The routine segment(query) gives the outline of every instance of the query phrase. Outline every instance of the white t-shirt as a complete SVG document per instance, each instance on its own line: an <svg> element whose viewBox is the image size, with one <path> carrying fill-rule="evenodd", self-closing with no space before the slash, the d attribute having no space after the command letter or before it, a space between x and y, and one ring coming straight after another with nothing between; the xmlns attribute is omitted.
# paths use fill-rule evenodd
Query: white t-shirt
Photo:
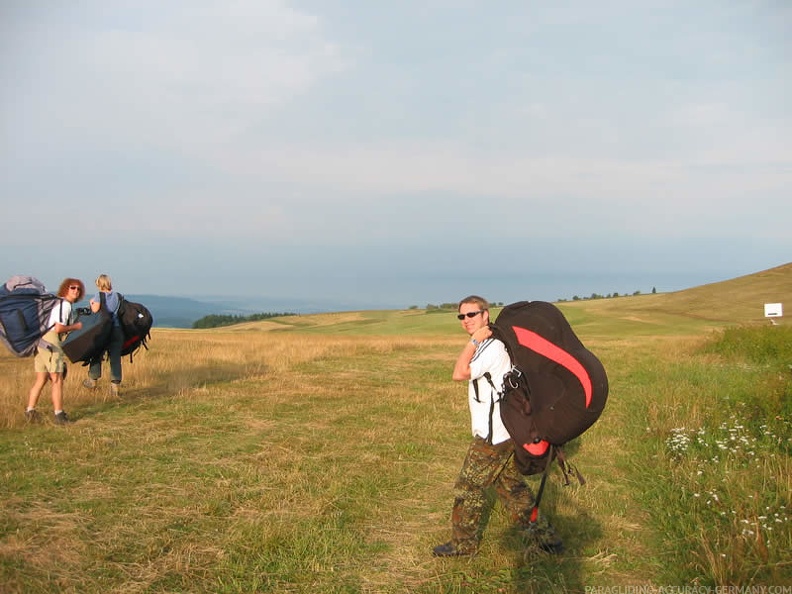
<svg viewBox="0 0 792 594"><path fill-rule="evenodd" d="M55 323L59 323L65 326L70 325L72 310L72 305L68 300L62 299L60 303L55 305L51 311L47 326L53 331Z"/></svg>
<svg viewBox="0 0 792 594"><path fill-rule="evenodd" d="M62 340L65 334L60 334L56 332L55 325L57 323L67 326L71 324L72 304L68 301L62 298L59 303L55 304L50 314L47 325L49 329L46 332L42 337L43 341L54 347L59 348Z"/></svg>
<svg viewBox="0 0 792 594"><path fill-rule="evenodd" d="M470 408L472 435L487 439L492 430L491 440L492 444L499 444L511 438L503 423L500 416L499 403L500 395L498 391L502 390L503 377L512 367L511 361L503 343L497 339L489 338L478 346L470 363L471 377L469 384L469 404ZM487 371L490 374L495 390L484 375ZM478 396L476 392L476 383L478 390Z"/></svg>

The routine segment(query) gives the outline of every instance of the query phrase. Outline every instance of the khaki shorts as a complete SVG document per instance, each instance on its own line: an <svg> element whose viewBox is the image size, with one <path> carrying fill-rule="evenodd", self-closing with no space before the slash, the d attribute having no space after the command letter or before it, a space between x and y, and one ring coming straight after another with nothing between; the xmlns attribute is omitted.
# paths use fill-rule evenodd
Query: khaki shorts
<svg viewBox="0 0 792 594"><path fill-rule="evenodd" d="M39 347L34 360L34 368L35 372L64 373L66 366L66 358L64 353L60 347L56 346L52 346L49 348Z"/></svg>

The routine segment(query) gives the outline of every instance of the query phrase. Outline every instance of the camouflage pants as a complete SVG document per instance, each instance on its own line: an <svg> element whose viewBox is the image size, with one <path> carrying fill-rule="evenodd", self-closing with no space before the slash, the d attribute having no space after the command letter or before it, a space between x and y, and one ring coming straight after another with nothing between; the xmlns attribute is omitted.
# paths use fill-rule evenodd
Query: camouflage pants
<svg viewBox="0 0 792 594"><path fill-rule="evenodd" d="M513 455L514 444L511 440L495 445L488 444L484 439L476 437L469 446L466 457L454 488L455 496L452 512L452 544L460 551L468 553L476 552L483 532L482 520L487 502L487 490L492 487L514 523L520 527L526 528L530 527L530 514L535 501L534 495L515 465ZM540 540L556 538L554 530L544 517L540 514L536 524L530 529Z"/></svg>

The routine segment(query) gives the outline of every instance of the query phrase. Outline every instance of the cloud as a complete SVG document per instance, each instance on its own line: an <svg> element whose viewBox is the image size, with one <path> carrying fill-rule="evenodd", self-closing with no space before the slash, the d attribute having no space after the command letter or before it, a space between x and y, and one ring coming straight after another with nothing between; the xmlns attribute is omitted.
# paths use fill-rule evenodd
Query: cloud
<svg viewBox="0 0 792 594"><path fill-rule="evenodd" d="M7 101L25 96L26 102L15 105L18 116L8 123L13 133L63 148L70 144L180 151L203 159L206 148L225 141L267 111L311 87L316 81L346 67L337 47L323 39L317 18L297 11L280 1L215 3L203 2L82 3L79 13L67 13L68 23L41 21L39 13L8 27L16 59L8 60L15 93L4 93ZM134 10L147 14L131 19Z"/></svg>
<svg viewBox="0 0 792 594"><path fill-rule="evenodd" d="M200 270L205 264L223 268L235 252L251 266L275 254L283 261L283 274L317 277L312 261L373 275L379 259L421 267L422 278L437 278L459 250L482 244L487 255L503 242L539 261L538 246L565 245L573 255L585 245L593 262L622 262L613 254L631 252L648 267L682 261L670 246L723 245L736 263L738 241L761 237L770 266L789 251L791 128L787 86L789 7L771 2L724 6L722 2L628 2L531 4L510 0L491 5L446 1L386 3L252 1L28 3L4 3L0 23L0 146L0 190L16 207L5 214L5 257L29 240L31 224L46 237L66 237L76 259L95 241L130 247L145 242L163 267Z"/></svg>

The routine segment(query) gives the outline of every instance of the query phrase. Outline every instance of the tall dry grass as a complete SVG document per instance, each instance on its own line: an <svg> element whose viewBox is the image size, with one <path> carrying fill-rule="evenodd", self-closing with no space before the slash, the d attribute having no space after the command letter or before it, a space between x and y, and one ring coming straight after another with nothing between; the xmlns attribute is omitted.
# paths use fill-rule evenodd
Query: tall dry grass
<svg viewBox="0 0 792 594"><path fill-rule="evenodd" d="M304 334L262 331L260 326L249 329L235 327L219 330L152 329L151 350L139 350L131 361L127 356L123 361L122 395L127 399L182 395L222 382L253 381L280 375L296 366L332 355L337 358L353 357L362 353L387 353L427 342L423 337L361 337L327 334ZM34 377L32 358L17 358L3 349L0 353L0 429L24 425L24 412ZM97 390L86 390L81 384L87 376L87 368L81 364L70 364L64 384L64 407L73 417L82 408L100 405L114 400L109 393L106 379L100 381ZM40 413L52 413L49 383L43 391L38 404ZM105 360L103 370L105 377L109 371Z"/></svg>

